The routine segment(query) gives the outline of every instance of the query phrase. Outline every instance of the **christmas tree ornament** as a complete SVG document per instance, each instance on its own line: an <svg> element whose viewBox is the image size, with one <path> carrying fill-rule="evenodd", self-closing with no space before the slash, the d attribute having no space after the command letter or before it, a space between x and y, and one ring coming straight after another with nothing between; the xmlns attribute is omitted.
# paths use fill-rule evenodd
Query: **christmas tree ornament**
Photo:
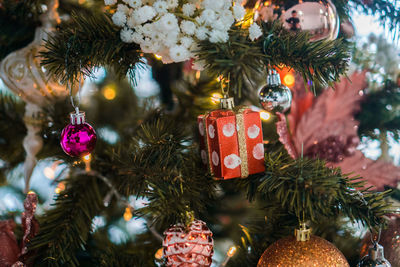
<svg viewBox="0 0 400 267"><path fill-rule="evenodd" d="M255 13L254 20L272 21L277 19L281 20L285 28L295 33L301 31L307 31L311 36L310 41L316 41L324 39L329 40L333 40L337 38L340 26L339 19L336 9L331 0L287 1L281 5L276 4L272 1L260 0L255 6Z"/></svg>
<svg viewBox="0 0 400 267"><path fill-rule="evenodd" d="M267 80L265 85L260 88L258 92L259 100L262 107L266 110L270 112L279 112L284 113L290 108L292 100L292 95L290 89L286 86L281 83L280 75L278 74L276 70L270 70L267 76Z"/></svg>
<svg viewBox="0 0 400 267"><path fill-rule="evenodd" d="M62 131L61 136L61 146L65 153L73 157L81 157L89 154L95 147L96 142L97 138L95 131L92 126L85 122L85 113L80 111L77 107L75 112L70 113L70 124L65 127Z"/></svg>
<svg viewBox="0 0 400 267"><path fill-rule="evenodd" d="M200 220L194 220L187 226L180 224L176 224L164 232L163 248L163 252L166 262L166 266L197 266L206 267L212 265L213 247L213 242L212 233L207 226L206 223Z"/></svg>
<svg viewBox="0 0 400 267"><path fill-rule="evenodd" d="M392 266L389 261L385 259L384 254L384 247L376 243L374 243L374 245L370 247L369 251L367 256L364 256L358 264L357 266L360 267L390 267Z"/></svg>
<svg viewBox="0 0 400 267"><path fill-rule="evenodd" d="M36 164L36 155L41 149L43 145L43 141L40 135L42 126L45 120L42 108L50 105L58 99L65 98L68 94L65 86L51 76L44 66L39 65L41 61L40 52L44 50L43 45L48 38L48 33L53 32L55 26L60 20L57 12L58 0L52 0L48 7L48 10L41 15L42 26L37 28L33 42L21 49L11 53L0 62L0 77L8 88L26 102L24 121L27 129L27 135L24 140L23 145L26 152L26 157L24 166L25 192L29 192L29 181L34 168Z"/></svg>
<svg viewBox="0 0 400 267"><path fill-rule="evenodd" d="M368 247L371 239L377 242L379 238L379 244L384 247L384 255L386 259L390 262L392 266L400 266L400 215L392 215L390 219L386 228L381 230L380 238L376 234L372 236L370 232L365 236L363 240L363 244L361 250L361 256L367 255L369 251L368 252Z"/></svg>
<svg viewBox="0 0 400 267"><path fill-rule="evenodd" d="M15 222L11 220L4 221L0 221L0 266L8 267L9 266L15 267L20 266L33 266L31 265L27 265L28 260L32 255L33 251L28 251L27 245L29 241L36 236L39 230L39 225L34 215L38 201L37 196L34 192L30 191L27 195L24 203L24 207L25 211L22 213L21 220L23 232L23 236L22 241L20 246L19 246L14 234Z"/></svg>
<svg viewBox="0 0 400 267"><path fill-rule="evenodd" d="M348 267L349 265L345 257L336 247L326 240L311 234L311 230L306 227L303 223L300 228L295 230L295 236L291 236L278 240L267 248L259 260L257 267L265 267L286 266L297 267L320 266L325 266Z"/></svg>
<svg viewBox="0 0 400 267"><path fill-rule="evenodd" d="M264 152L262 126L259 112L254 111L249 108L244 106L234 107L233 98L225 97L220 100L221 109L215 110L198 117L198 127L200 135L200 150L202 161L216 179L246 178L251 174L262 172L265 170L264 161Z"/></svg>

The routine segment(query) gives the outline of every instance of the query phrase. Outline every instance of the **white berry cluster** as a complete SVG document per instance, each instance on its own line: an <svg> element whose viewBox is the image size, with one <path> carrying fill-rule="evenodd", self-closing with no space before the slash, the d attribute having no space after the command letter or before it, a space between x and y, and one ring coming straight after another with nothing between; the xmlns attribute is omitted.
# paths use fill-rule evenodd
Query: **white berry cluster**
<svg viewBox="0 0 400 267"><path fill-rule="evenodd" d="M128 43L138 43L144 53L153 53L162 56L163 63L178 62L184 61L193 57L193 53L196 49L198 41L207 40L213 43L218 43L227 42L229 37L228 31L234 22L241 20L245 14L245 10L237 0L135 0L122 0L123 3L118 4L115 12L112 17L113 23L122 28L120 33L121 41ZM256 24L252 24L249 30L249 37L252 41L261 36L262 33L260 27ZM113 5L117 4L117 0L105 0L105 5Z"/></svg>

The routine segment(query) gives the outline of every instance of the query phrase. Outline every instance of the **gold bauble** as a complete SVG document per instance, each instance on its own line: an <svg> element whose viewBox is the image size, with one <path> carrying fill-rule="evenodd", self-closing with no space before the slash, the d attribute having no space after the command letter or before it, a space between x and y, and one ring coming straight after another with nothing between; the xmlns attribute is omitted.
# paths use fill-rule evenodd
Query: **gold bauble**
<svg viewBox="0 0 400 267"><path fill-rule="evenodd" d="M259 260L257 267L307 267L316 266L320 267L324 266L335 267L348 267L349 265L343 254L332 244L324 239L317 236L311 235L310 240L306 241L297 241L295 236L290 236L279 240L268 247Z"/></svg>

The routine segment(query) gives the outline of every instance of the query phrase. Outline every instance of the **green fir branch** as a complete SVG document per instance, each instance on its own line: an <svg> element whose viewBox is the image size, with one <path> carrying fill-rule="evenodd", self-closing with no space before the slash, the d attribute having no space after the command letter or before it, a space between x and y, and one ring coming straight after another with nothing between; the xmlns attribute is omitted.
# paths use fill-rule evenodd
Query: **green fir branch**
<svg viewBox="0 0 400 267"><path fill-rule="evenodd" d="M64 181L66 189L57 196L54 208L49 210L43 217L39 218L40 228L39 234L31 241L29 249L37 252L36 257L35 266L80 266L76 257L76 253L79 249L83 249L87 241L92 224L92 220L95 215L100 213L104 207L103 204L103 198L108 188L103 184L99 184L98 179L92 176L82 175L72 175Z"/></svg>
<svg viewBox="0 0 400 267"><path fill-rule="evenodd" d="M120 40L119 28L114 25L108 16L100 12L94 12L91 14L84 14L73 12L69 23L62 23L54 35L50 36L45 45L46 50L40 54L44 57L42 64L53 74L59 79L64 82L68 81L76 82L81 73L87 76L92 76L93 70L98 67L110 67L119 77L123 77L129 72L133 72L136 64L140 62L140 51L138 45L125 43Z"/></svg>
<svg viewBox="0 0 400 267"><path fill-rule="evenodd" d="M280 153L270 153L266 155L266 170L264 176L242 181L248 189L249 195L249 199L253 199L258 195L268 203L280 203L281 207L294 214L300 220L308 220L315 221L322 217L333 217L342 214L348 217L353 221L359 221L364 225L371 227L376 227L380 225L384 222L383 216L390 212L390 204L385 201L385 198L390 195L390 191L380 192L373 192L364 187L364 182L358 177L350 177L341 173L340 169L326 167L326 161L310 159L301 159L293 160L287 155ZM250 190L255 187L258 190Z"/></svg>
<svg viewBox="0 0 400 267"><path fill-rule="evenodd" d="M241 90L245 90L245 86L249 83L251 87L255 87L251 83L253 73L259 73L263 71L269 66L279 66L283 64L292 68L303 75L304 81L313 81L312 86L316 85L326 87L339 80L340 76L344 74L348 65L349 56L347 43L340 39L330 41L326 40L313 42L309 42L310 35L306 32L302 32L294 34L283 28L282 24L278 22L272 23L262 23L263 36L253 42L248 39L248 33L247 29L243 29L238 26L234 26L230 31L229 39L227 43L212 43L208 41L204 41L200 43L200 48L197 53L198 59L204 61L206 69L214 76L222 75L227 78L230 77L230 82L235 95L241 97ZM253 90L258 88L250 88L246 90Z"/></svg>

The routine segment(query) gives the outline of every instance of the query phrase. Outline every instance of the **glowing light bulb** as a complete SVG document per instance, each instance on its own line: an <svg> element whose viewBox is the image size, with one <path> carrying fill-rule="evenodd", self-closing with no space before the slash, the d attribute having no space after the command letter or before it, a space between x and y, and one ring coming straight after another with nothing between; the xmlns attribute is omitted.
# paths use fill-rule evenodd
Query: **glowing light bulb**
<svg viewBox="0 0 400 267"><path fill-rule="evenodd" d="M163 256L163 248L160 248L156 251L155 256L155 257L157 260L161 260Z"/></svg>
<svg viewBox="0 0 400 267"><path fill-rule="evenodd" d="M222 94L218 93L213 93L211 97L211 101L214 105L215 104L219 103L221 98L223 97Z"/></svg>
<svg viewBox="0 0 400 267"><path fill-rule="evenodd" d="M55 171L54 169L50 167L45 167L47 168L44 168L43 172L46 178L53 180L55 177Z"/></svg>
<svg viewBox="0 0 400 267"><path fill-rule="evenodd" d="M82 157L82 158L84 162L88 162L91 161L91 154L89 154Z"/></svg>
<svg viewBox="0 0 400 267"><path fill-rule="evenodd" d="M271 118L271 114L269 112L265 111L260 111L260 117L263 121L267 121Z"/></svg>
<svg viewBox="0 0 400 267"><path fill-rule="evenodd" d="M200 78L201 72L200 71L196 71L195 76L196 80L199 80Z"/></svg>
<svg viewBox="0 0 400 267"><path fill-rule="evenodd" d="M26 194L37 194L32 190L31 190Z"/></svg>
<svg viewBox="0 0 400 267"><path fill-rule="evenodd" d="M108 85L103 88L102 93L105 99L109 100L113 100L116 96L116 86L114 85Z"/></svg>
<svg viewBox="0 0 400 267"><path fill-rule="evenodd" d="M154 57L158 60L162 60L162 56L155 54L154 53Z"/></svg>
<svg viewBox="0 0 400 267"><path fill-rule="evenodd" d="M227 256L230 257L234 256L235 252L236 254L237 248L235 246L231 246L233 247L230 247L227 253Z"/></svg>
<svg viewBox="0 0 400 267"><path fill-rule="evenodd" d="M123 216L125 221L127 221L131 220L133 216L131 210L131 208L130 207L126 207L125 210L124 214Z"/></svg>
<svg viewBox="0 0 400 267"><path fill-rule="evenodd" d="M58 194L59 194L63 191L65 190L65 184L62 182L60 182L55 189L55 193Z"/></svg>
<svg viewBox="0 0 400 267"><path fill-rule="evenodd" d="M295 79L293 75L289 73L290 74L286 74L283 79L283 83L287 86L290 87L294 85L295 83Z"/></svg>

